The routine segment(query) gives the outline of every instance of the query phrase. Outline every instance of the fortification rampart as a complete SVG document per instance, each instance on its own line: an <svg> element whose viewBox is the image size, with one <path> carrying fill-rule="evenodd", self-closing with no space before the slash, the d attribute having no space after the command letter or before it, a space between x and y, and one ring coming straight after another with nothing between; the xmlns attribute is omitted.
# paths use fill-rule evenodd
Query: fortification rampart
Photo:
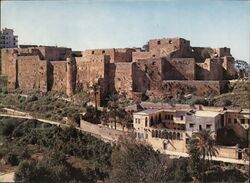
<svg viewBox="0 0 250 183"><path fill-rule="evenodd" d="M164 79L167 80L195 80L195 62L194 58L173 58L168 61L164 62L166 63L165 66L164 71L165 69L164 75Z"/></svg>
<svg viewBox="0 0 250 183"><path fill-rule="evenodd" d="M167 94L175 96L181 92L187 93L194 92L194 94L203 96L213 94L219 94L223 87L219 81L235 78L236 72L233 66L234 58L231 56L229 48L222 48L190 47L190 41L180 38L164 38L151 40L142 48L133 48L91 49L80 52L76 51L72 52L71 48L40 46L23 46L19 48L1 50L1 74L7 76L8 80L8 88L14 89L19 88L25 91L33 89L39 90L43 92L50 91L57 91L65 93L70 96L77 91L85 90L92 91L91 86L98 83L98 103L102 103L109 93L122 92L132 98L132 93L149 94L153 91L156 95L163 95Z"/></svg>

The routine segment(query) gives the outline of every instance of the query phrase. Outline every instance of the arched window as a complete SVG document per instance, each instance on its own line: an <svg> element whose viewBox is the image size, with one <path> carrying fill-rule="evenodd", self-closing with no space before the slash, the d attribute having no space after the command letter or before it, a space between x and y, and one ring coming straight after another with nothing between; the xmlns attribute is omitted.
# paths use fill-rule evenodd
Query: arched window
<svg viewBox="0 0 250 183"><path fill-rule="evenodd" d="M158 133L158 137L161 138L162 138L162 133L159 129Z"/></svg>
<svg viewBox="0 0 250 183"><path fill-rule="evenodd" d="M176 138L176 132L173 132L173 140L177 139Z"/></svg>
<svg viewBox="0 0 250 183"><path fill-rule="evenodd" d="M165 131L165 139L166 139L170 138L168 137L168 133L169 132Z"/></svg>
<svg viewBox="0 0 250 183"><path fill-rule="evenodd" d="M151 125L154 124L153 119L153 117L151 117L150 120Z"/></svg>
<svg viewBox="0 0 250 183"><path fill-rule="evenodd" d="M170 132L168 133L169 139L173 140L172 139L172 132Z"/></svg>
<svg viewBox="0 0 250 183"><path fill-rule="evenodd" d="M155 137L155 131L153 129L152 131L151 135L152 133L152 138Z"/></svg>
<svg viewBox="0 0 250 183"><path fill-rule="evenodd" d="M155 137L158 138L159 137L158 134L158 130L155 130Z"/></svg>
<svg viewBox="0 0 250 183"><path fill-rule="evenodd" d="M167 149L167 143L165 142L163 142L163 149Z"/></svg>
<svg viewBox="0 0 250 183"><path fill-rule="evenodd" d="M155 115L155 120L154 120L157 125L158 122L157 115L156 117Z"/></svg>
<svg viewBox="0 0 250 183"><path fill-rule="evenodd" d="M161 114L159 114L159 122L161 122Z"/></svg>
<svg viewBox="0 0 250 183"><path fill-rule="evenodd" d="M145 127L147 127L148 123L148 118L146 116L145 121Z"/></svg>
<svg viewBox="0 0 250 183"><path fill-rule="evenodd" d="M178 131L177 136L177 140L180 140L180 133Z"/></svg>

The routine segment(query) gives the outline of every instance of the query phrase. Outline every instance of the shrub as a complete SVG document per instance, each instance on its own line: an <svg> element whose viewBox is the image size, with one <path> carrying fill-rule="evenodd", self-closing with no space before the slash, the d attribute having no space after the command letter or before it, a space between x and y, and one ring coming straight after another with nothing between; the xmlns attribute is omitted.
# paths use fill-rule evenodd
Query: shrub
<svg viewBox="0 0 250 183"><path fill-rule="evenodd" d="M27 98L27 102L31 102L39 100L37 99L39 98L35 95L33 95Z"/></svg>
<svg viewBox="0 0 250 183"><path fill-rule="evenodd" d="M3 126L2 131L2 135L5 136L10 136L11 135L15 128L15 126L13 124L7 123Z"/></svg>
<svg viewBox="0 0 250 183"><path fill-rule="evenodd" d="M27 160L23 161L19 164L19 165L16 171L14 176L14 180L17 182L29 182L33 180L36 175L35 171L36 167L35 162L31 161L25 161Z"/></svg>
<svg viewBox="0 0 250 183"><path fill-rule="evenodd" d="M16 155L12 153L7 153L9 154L6 154L4 158L7 162L13 166L15 166L19 164L19 161L17 155Z"/></svg>

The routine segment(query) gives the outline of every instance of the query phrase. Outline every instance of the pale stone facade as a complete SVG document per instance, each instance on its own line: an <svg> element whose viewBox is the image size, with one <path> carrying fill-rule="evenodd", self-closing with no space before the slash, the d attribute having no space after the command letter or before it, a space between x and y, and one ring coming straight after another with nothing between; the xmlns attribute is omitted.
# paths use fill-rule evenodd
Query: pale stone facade
<svg viewBox="0 0 250 183"><path fill-rule="evenodd" d="M173 151L176 153L187 153L187 144L193 133L204 129L215 132L212 137L216 138L219 129L223 128L232 129L234 130L236 135L243 139L247 139L248 137L247 133L249 129L250 117L250 110L244 109L236 110L238 109L228 109L216 107L205 107L200 105L192 106L178 104L174 106L172 106L165 104L141 103L141 107L145 110L133 113L133 123L134 129L137 139L146 141L151 144L154 148L164 152L165 151ZM230 147L222 146L218 146L219 152L218 157L237 159L243 158L247 150L248 149L241 149L236 146ZM133 111L129 106L128 111Z"/></svg>

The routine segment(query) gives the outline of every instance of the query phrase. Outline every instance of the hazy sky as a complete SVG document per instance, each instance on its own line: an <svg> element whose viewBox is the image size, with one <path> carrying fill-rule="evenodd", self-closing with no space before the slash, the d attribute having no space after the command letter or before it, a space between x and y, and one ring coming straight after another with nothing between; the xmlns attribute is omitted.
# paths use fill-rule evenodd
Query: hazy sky
<svg viewBox="0 0 250 183"><path fill-rule="evenodd" d="M232 53L235 58L249 61L250 55L250 2L244 1L220 1L212 0L208 1L202 0L190 1L192 0L178 1L162 1L110 0L103 1L99 0L85 1L44 1L4 1L1 5L1 27L6 27L14 29L19 38L19 44L53 45L70 47L74 50L82 50L92 48L105 48L142 46L150 39L166 37L182 37L191 41L192 46L230 47Z"/></svg>

